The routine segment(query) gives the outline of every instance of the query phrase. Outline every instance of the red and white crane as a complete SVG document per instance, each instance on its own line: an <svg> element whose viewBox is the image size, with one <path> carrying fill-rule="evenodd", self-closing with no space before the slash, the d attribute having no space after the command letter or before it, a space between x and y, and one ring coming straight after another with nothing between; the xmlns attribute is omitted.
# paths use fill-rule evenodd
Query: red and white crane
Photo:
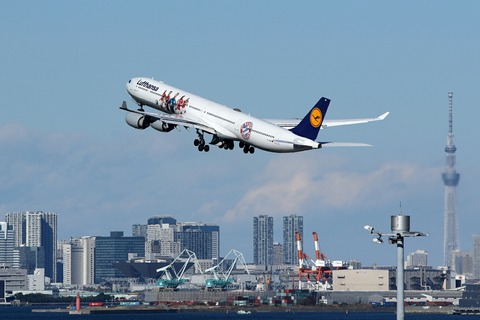
<svg viewBox="0 0 480 320"><path fill-rule="evenodd" d="M317 267L323 267L327 266L328 262L328 257L320 251L319 243L318 240L318 236L316 232L315 231L311 232L313 233L315 249L315 254L316 258L315 265Z"/></svg>
<svg viewBox="0 0 480 320"><path fill-rule="evenodd" d="M326 255L321 252L318 243L318 236L316 232L313 233L315 248L315 261L302 251L301 236L299 232L295 233L297 243L299 270L298 287L302 289L302 280L304 277L307 281L308 286L312 287L316 290L325 290L330 288L329 279L331 276L332 272L329 261ZM312 283L313 278L314 282Z"/></svg>

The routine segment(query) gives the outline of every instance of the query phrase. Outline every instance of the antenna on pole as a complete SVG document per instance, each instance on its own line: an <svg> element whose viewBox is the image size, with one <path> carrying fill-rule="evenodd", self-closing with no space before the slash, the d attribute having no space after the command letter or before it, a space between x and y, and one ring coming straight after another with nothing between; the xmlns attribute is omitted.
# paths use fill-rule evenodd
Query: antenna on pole
<svg viewBox="0 0 480 320"><path fill-rule="evenodd" d="M448 94L449 102L449 133L452 134L453 132L453 92L449 92Z"/></svg>

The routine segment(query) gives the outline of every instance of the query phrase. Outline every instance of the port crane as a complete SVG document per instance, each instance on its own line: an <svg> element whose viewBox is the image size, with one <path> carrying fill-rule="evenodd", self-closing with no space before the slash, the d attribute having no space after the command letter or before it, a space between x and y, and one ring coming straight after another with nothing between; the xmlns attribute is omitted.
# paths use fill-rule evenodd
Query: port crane
<svg viewBox="0 0 480 320"><path fill-rule="evenodd" d="M155 271L164 273L161 275L156 283L160 290L171 290L175 291L178 290L178 286L184 284L188 279L184 277L184 275L189 266L192 261L201 274L202 272L195 253L187 249L185 249L168 265L160 268ZM180 262L180 259L184 259L185 254L187 257L182 267L177 271L174 266L176 262Z"/></svg>
<svg viewBox="0 0 480 320"><path fill-rule="evenodd" d="M330 266L330 262L327 257L320 251L318 241L318 236L316 232L313 233L315 248L315 261L309 257L306 253L303 252L301 244L301 236L299 232L295 232L296 242L297 240L298 261L299 259L298 284L300 289L302 286L302 278L306 277L309 288L310 286L315 290L326 290L332 288L329 282L332 272ZM313 277L315 281L311 282L311 277Z"/></svg>
<svg viewBox="0 0 480 320"><path fill-rule="evenodd" d="M205 280L205 290L209 291L218 290L226 290L229 285L233 283L233 278L231 278L231 274L237 263L239 261L244 265L246 273L250 274L246 263L242 253L234 249L232 249L218 264L212 267L205 270L205 273L212 273L212 278ZM227 270L223 268L225 261L232 255L236 256L233 261Z"/></svg>

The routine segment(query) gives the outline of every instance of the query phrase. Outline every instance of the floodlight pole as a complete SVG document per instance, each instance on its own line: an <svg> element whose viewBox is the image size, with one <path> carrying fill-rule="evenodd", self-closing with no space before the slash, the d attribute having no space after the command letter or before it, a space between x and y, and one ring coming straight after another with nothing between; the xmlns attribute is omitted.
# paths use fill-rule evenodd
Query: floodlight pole
<svg viewBox="0 0 480 320"><path fill-rule="evenodd" d="M397 294L397 320L404 320L404 235L408 235L410 232L410 216L396 215L391 217L391 231L395 234L389 237L389 243L397 245L397 268L396 272Z"/></svg>
<svg viewBox="0 0 480 320"><path fill-rule="evenodd" d="M427 234L420 232L410 232L410 216L398 215L391 216L391 228L392 234L384 234L375 230L373 227L365 226L364 228L372 234L374 234L378 237L372 240L377 243L383 243L381 236L388 236L390 244L397 244L397 267L396 274L397 296L397 320L404 320L404 238L409 237L426 236Z"/></svg>
<svg viewBox="0 0 480 320"><path fill-rule="evenodd" d="M397 320L404 320L404 237L399 234L398 233L395 237L390 237L390 241L392 244L396 243L397 247L397 266L396 275L397 297Z"/></svg>

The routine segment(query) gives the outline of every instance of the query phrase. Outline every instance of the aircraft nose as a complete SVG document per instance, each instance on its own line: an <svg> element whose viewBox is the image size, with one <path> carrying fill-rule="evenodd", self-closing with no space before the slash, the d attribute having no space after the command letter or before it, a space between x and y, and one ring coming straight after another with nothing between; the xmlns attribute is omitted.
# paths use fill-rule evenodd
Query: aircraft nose
<svg viewBox="0 0 480 320"><path fill-rule="evenodd" d="M126 84L126 88L127 92L129 92L130 94L131 89L131 85L132 79L129 79L127 83Z"/></svg>

